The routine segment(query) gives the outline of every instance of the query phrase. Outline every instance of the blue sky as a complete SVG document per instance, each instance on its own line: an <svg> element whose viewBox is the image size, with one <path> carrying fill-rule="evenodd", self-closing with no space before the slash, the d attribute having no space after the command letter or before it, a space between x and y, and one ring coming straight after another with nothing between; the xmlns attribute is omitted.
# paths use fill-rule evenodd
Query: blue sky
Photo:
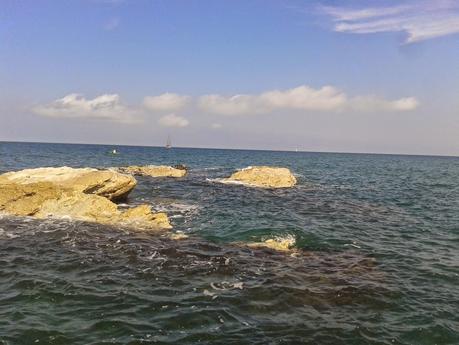
<svg viewBox="0 0 459 345"><path fill-rule="evenodd" d="M13 140L153 145L163 145L169 132L177 146L274 149L296 149L318 151L373 152L459 155L459 2L447 0L425 1L191 1L117 0L31 1L2 0L0 11L0 140Z"/></svg>

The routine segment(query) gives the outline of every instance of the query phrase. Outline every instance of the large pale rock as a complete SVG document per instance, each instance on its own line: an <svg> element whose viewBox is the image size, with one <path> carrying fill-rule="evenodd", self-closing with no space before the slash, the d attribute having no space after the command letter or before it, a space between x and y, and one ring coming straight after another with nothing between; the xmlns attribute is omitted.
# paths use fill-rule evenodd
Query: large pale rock
<svg viewBox="0 0 459 345"><path fill-rule="evenodd" d="M169 229L171 226L165 213L153 213L148 205L142 205L127 210L123 212L118 209L117 205L105 198L95 195L73 192L73 193L65 195L58 199L47 200L42 206L35 216L39 218L63 218L67 217L84 221L95 222L105 224L111 224L133 226L146 229Z"/></svg>
<svg viewBox="0 0 459 345"><path fill-rule="evenodd" d="M21 216L32 216L38 218L68 218L77 220L116 225L125 225L143 229L169 229L171 226L165 213L153 213L148 205L143 205L123 211L119 210L117 205L106 198L93 194L86 194L82 192L64 188L49 182L41 182L22 184L13 183L3 184L0 183L0 211L9 214Z"/></svg>
<svg viewBox="0 0 459 345"><path fill-rule="evenodd" d="M262 166L255 166L253 167L249 167L238 171L234 173L228 178L224 179L223 182L228 183L240 183L248 186L266 188L286 188L294 186L296 183L296 177L286 168Z"/></svg>
<svg viewBox="0 0 459 345"><path fill-rule="evenodd" d="M122 167L118 168L119 172L135 175L155 177L176 177L174 178L182 177L186 175L187 171L185 167L180 165L176 167L166 166L158 166L151 165L147 166L134 166Z"/></svg>
<svg viewBox="0 0 459 345"><path fill-rule="evenodd" d="M13 183L25 185L33 183L50 182L62 188L90 194L94 194L105 197L111 200L115 200L125 198L136 185L136 179L130 175L123 174L110 170L100 170L89 168L81 168L59 167L57 168L45 168L27 169L15 172L11 172L0 175L0 183L6 184Z"/></svg>
<svg viewBox="0 0 459 345"><path fill-rule="evenodd" d="M63 190L50 182L44 182L25 184L18 184L14 183L2 184L0 183L0 211L6 213L21 216L30 216L37 213L44 202L48 200L60 198L63 193Z"/></svg>
<svg viewBox="0 0 459 345"><path fill-rule="evenodd" d="M121 214L120 222L134 225L143 226L147 225L147 228L151 223L151 227L155 227L165 229L171 229L172 227L169 221L167 214L162 212L152 213L150 206L146 205L142 205L129 209Z"/></svg>

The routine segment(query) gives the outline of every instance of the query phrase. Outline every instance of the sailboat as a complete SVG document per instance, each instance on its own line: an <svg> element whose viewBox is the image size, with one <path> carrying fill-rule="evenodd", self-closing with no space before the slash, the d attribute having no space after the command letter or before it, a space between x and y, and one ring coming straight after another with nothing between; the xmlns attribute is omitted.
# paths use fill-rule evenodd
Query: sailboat
<svg viewBox="0 0 459 345"><path fill-rule="evenodd" d="M168 136L165 148L168 149L172 148L170 135L168 135Z"/></svg>

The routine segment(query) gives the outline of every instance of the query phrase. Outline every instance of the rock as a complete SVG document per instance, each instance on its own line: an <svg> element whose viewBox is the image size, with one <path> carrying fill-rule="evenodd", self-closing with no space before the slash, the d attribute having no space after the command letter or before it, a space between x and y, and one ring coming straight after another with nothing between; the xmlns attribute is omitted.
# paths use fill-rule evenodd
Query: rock
<svg viewBox="0 0 459 345"><path fill-rule="evenodd" d="M175 232L177 233L173 233L169 235L169 239L170 238L174 240L179 240L188 239L189 237L188 235L183 233L184 232Z"/></svg>
<svg viewBox="0 0 459 345"><path fill-rule="evenodd" d="M121 214L121 221L134 225L144 226L150 224L155 226L152 227L156 227L164 229L168 229L172 228L166 213L160 212L156 213L152 213L150 206L146 205L142 205L129 209Z"/></svg>
<svg viewBox="0 0 459 345"><path fill-rule="evenodd" d="M155 177L173 177L177 178L185 176L187 172L186 166L173 167L169 166L156 166L150 165L148 166L134 166L122 167L118 168L119 172L135 175Z"/></svg>
<svg viewBox="0 0 459 345"><path fill-rule="evenodd" d="M138 206L127 210L123 212L118 209L117 205L105 198L95 195L73 192L73 193L65 195L58 199L47 200L42 206L39 211L35 216L39 218L59 218L68 217L79 220L105 224L122 225L145 229L170 229L171 226L165 213L152 213L151 208L147 205Z"/></svg>
<svg viewBox="0 0 459 345"><path fill-rule="evenodd" d="M69 218L84 221L115 225L125 225L143 229L169 229L171 226L165 213L152 213L149 205L141 205L123 212L119 210L116 204L104 197L93 194L86 194L80 191L64 188L49 182L38 182L23 184L14 183L0 184L0 212L20 216L32 216L38 218Z"/></svg>
<svg viewBox="0 0 459 345"><path fill-rule="evenodd" d="M178 165L174 165L173 168L181 170L183 170L187 171L188 169L189 168L185 165L181 164L176 164Z"/></svg>
<svg viewBox="0 0 459 345"><path fill-rule="evenodd" d="M10 214L21 216L30 216L37 213L44 202L51 199L56 199L61 197L63 190L50 182L38 182L40 183L20 184L13 183L3 184L0 183L0 211Z"/></svg>
<svg viewBox="0 0 459 345"><path fill-rule="evenodd" d="M50 182L62 188L90 194L94 194L105 197L111 200L117 200L125 198L136 185L136 180L132 176L123 174L110 170L100 170L89 168L80 168L61 167L57 168L45 168L27 169L15 172L11 172L0 175L0 183L14 183L24 185L39 182Z"/></svg>
<svg viewBox="0 0 459 345"><path fill-rule="evenodd" d="M73 191L69 193L63 193L60 198L46 200L41 206L38 211L38 212L33 215L38 218L63 218L67 217L84 221L96 222L105 224L110 223L116 223L121 213L118 209L117 205L105 198L100 196Z"/></svg>
<svg viewBox="0 0 459 345"><path fill-rule="evenodd" d="M284 188L293 187L296 183L296 177L286 168L262 166L254 166L245 168L234 173L228 178L224 179L223 182L228 183L241 183L248 186L266 188Z"/></svg>
<svg viewBox="0 0 459 345"><path fill-rule="evenodd" d="M295 245L296 241L294 236L288 235L289 236L281 237L276 237L272 239L268 239L262 242L256 242L248 243L247 246L254 248L268 248L273 249L277 251L291 251Z"/></svg>

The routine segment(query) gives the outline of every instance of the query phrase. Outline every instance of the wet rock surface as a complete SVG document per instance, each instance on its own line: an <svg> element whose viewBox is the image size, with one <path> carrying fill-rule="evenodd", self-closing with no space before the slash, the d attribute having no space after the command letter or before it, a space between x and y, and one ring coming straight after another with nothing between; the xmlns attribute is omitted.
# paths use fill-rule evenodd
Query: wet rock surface
<svg viewBox="0 0 459 345"><path fill-rule="evenodd" d="M65 189L90 194L94 194L105 197L111 200L115 200L124 199L137 184L136 180L132 176L111 170L99 170L91 168L73 168L65 167L49 167L30 169L26 169L14 172L10 172L0 175L0 183L5 184L12 183L25 185L38 182L48 182Z"/></svg>
<svg viewBox="0 0 459 345"><path fill-rule="evenodd" d="M245 168L234 173L228 178L224 179L223 182L230 183L240 183L251 187L272 188L286 188L293 187L296 183L296 179L289 169L280 167L255 166Z"/></svg>
<svg viewBox="0 0 459 345"><path fill-rule="evenodd" d="M159 166L150 165L148 166L133 166L123 167L117 168L118 171L124 173L128 174L141 176L160 177L172 177L177 178L185 176L187 173L187 168L183 165L178 165L173 167L171 166L167 166L163 165Z"/></svg>
<svg viewBox="0 0 459 345"><path fill-rule="evenodd" d="M93 169L75 169L63 167L65 168L51 168L29 169L17 172L7 173L0 176L0 212L17 216L32 216L38 218L65 218L105 224L134 226L140 229L167 229L171 228L167 215L163 213L153 213L149 205L141 205L122 212L111 199L124 195L130 191L136 183L133 177L110 171L101 171Z"/></svg>

